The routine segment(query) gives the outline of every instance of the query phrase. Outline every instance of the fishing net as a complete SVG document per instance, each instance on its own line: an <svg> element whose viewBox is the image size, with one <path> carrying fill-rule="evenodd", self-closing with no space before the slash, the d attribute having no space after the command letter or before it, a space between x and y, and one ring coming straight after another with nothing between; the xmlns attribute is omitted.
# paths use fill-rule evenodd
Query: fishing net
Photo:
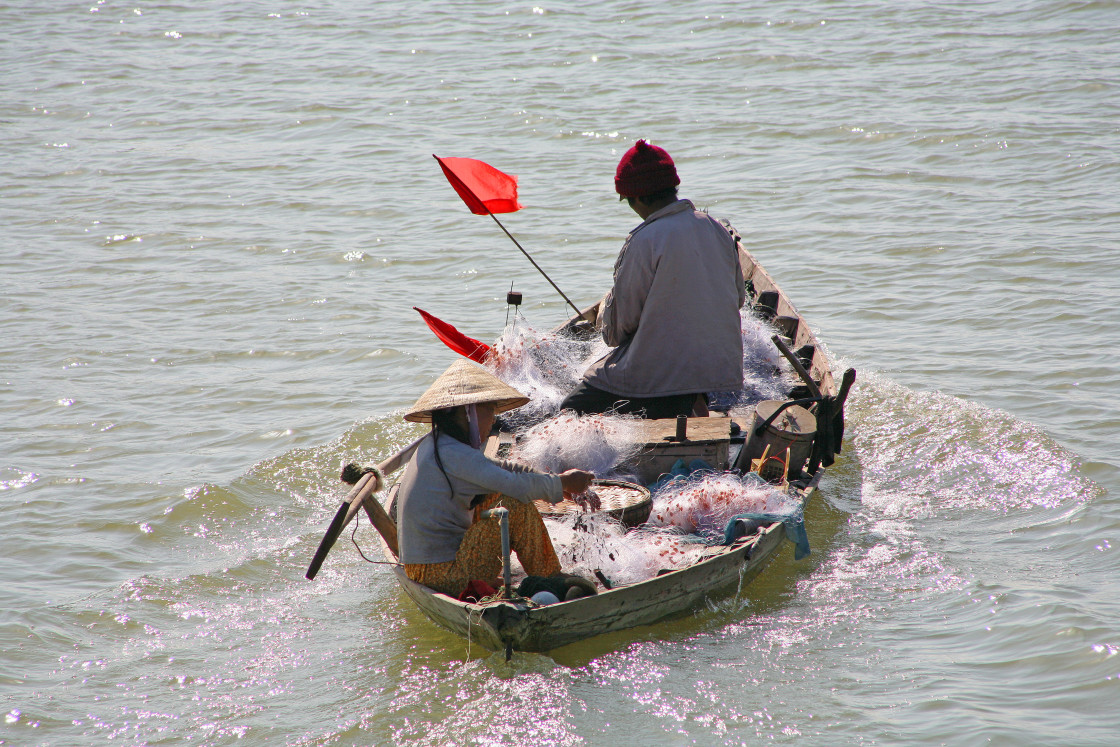
<svg viewBox="0 0 1120 747"><path fill-rule="evenodd" d="M737 514L748 513L788 514L796 511L799 505L797 499L767 483L755 474L742 475L731 473L702 470L686 476L674 478L663 485L653 494L653 507L648 522L651 526L672 527L689 534L697 534L710 539L721 538L728 521Z"/></svg>
<svg viewBox="0 0 1120 747"><path fill-rule="evenodd" d="M573 514L560 519L547 521L549 532L562 567L568 572L592 579L597 569L615 585L635 583L656 576L659 571L686 567L700 560L706 546L699 538L687 536L673 530L641 528L629 531L621 522L601 514Z"/></svg>
<svg viewBox="0 0 1120 747"><path fill-rule="evenodd" d="M557 414L562 401L576 386L587 367L610 349L599 335L588 337L569 336L536 330L520 316L516 316L492 347L486 365L502 381L531 399L528 404L502 415L502 420L514 432L525 430Z"/></svg>
<svg viewBox="0 0 1120 747"><path fill-rule="evenodd" d="M564 571L592 578L597 568L615 584L635 583L656 576L660 571L682 569L699 561L709 546L721 542L726 525L736 515L747 513L789 515L799 508L798 500L753 475L740 475L703 470L671 480L654 492L652 513L646 524L630 531L620 522L604 514L576 513L547 521L548 530Z"/></svg>
<svg viewBox="0 0 1120 747"><path fill-rule="evenodd" d="M775 400L787 398L791 388L784 373L788 366L771 339L779 331L772 325L744 307L741 313L741 327L743 342L744 385L740 390L709 393L709 407L713 410L726 411L741 408L749 408L764 400Z"/></svg>
<svg viewBox="0 0 1120 747"><path fill-rule="evenodd" d="M630 415L605 415L601 414L581 415L566 411L524 431L517 437L512 456L542 472L559 473L572 468L590 471L601 479L623 479L633 481L631 475L620 467L639 453L642 447L639 417Z"/></svg>

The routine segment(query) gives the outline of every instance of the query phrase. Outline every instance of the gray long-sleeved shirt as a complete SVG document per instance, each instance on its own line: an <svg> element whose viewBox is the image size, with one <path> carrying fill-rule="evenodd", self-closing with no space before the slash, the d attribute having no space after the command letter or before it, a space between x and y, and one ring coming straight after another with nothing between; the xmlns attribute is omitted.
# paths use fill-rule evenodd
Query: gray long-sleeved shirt
<svg viewBox="0 0 1120 747"><path fill-rule="evenodd" d="M588 368L583 377L592 386L623 397L651 397L741 389L743 382L743 346L739 311L746 297L736 242L718 221L681 199L655 212L629 234L616 261L613 286L600 308L604 341L616 348Z"/></svg>
<svg viewBox="0 0 1120 747"><path fill-rule="evenodd" d="M443 563L454 559L464 534L474 521L471 503L477 494L500 493L522 501L543 500L555 503L564 498L560 476L538 473L523 465L489 459L480 451L445 434L439 438L439 456L451 486L436 462L433 437L429 436L419 445L402 478L397 498L398 538L401 562L407 564Z"/></svg>

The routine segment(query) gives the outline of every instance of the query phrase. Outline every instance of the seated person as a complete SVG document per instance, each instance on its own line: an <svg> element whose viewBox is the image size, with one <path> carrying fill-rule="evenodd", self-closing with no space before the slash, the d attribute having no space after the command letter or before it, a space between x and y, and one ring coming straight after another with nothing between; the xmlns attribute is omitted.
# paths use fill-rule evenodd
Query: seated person
<svg viewBox="0 0 1120 747"><path fill-rule="evenodd" d="M567 496L579 500L592 483L593 473L572 469L558 475L538 473L523 465L489 459L479 449L493 426L495 414L524 405L530 400L478 366L460 358L443 374L405 415L406 421L432 423L432 432L418 447L401 480L397 500L400 560L409 579L457 598L472 580L481 580L493 586L502 571L502 550L499 521L490 519L475 521L478 511L502 505L509 510L510 546L529 575L547 577L561 574L561 567L543 521L533 501L542 499L555 504ZM591 492L586 499L593 509L598 509L598 500Z"/></svg>
<svg viewBox="0 0 1120 747"><path fill-rule="evenodd" d="M615 349L589 367L578 386L560 406L581 414L606 412L641 413L652 419L707 413L706 392L741 389L743 382L743 349L739 311L746 298L736 242L721 223L677 196L678 174L668 152L641 139L621 158L614 180L617 192L644 221L628 235L615 263L613 287L600 305L599 318L604 340Z"/></svg>

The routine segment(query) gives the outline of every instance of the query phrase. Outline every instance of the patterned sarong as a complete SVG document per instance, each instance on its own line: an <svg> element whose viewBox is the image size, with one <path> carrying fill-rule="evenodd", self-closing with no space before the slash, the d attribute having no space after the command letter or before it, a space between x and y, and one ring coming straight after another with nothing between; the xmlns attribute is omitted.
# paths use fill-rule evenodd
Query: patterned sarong
<svg viewBox="0 0 1120 747"><path fill-rule="evenodd" d="M527 574L537 576L552 576L561 572L560 564L543 520L533 502L524 503L510 497L491 494L475 510L475 522L465 533L455 558L449 562L430 564L404 564L405 573L412 580L453 597L458 597L472 579L482 580L491 583L501 575L503 567L500 522L498 518L479 519L481 511L503 505L509 512L511 550L517 557Z"/></svg>

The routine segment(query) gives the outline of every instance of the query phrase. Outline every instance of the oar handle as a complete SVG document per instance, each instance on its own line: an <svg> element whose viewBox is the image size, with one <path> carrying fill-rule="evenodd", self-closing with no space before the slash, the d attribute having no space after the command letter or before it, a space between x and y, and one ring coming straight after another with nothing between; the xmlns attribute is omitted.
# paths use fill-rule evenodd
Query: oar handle
<svg viewBox="0 0 1120 747"><path fill-rule="evenodd" d="M349 506L342 526L347 526L353 519L366 500L383 487L383 480L380 470L375 468L375 470L365 473L354 486L344 501Z"/></svg>
<svg viewBox="0 0 1120 747"><path fill-rule="evenodd" d="M427 434L412 442L362 476L347 495L327 530L307 570L306 578L313 579L342 531L353 519L359 509L364 507L370 519L395 555L399 555L396 524L373 495L383 486L383 480L396 471L408 460Z"/></svg>
<svg viewBox="0 0 1120 747"><path fill-rule="evenodd" d="M373 494L383 487L383 481L378 472L368 472L356 486L349 504L342 526L348 526L360 508L364 508L368 517L395 556L399 556L399 550L396 524Z"/></svg>

